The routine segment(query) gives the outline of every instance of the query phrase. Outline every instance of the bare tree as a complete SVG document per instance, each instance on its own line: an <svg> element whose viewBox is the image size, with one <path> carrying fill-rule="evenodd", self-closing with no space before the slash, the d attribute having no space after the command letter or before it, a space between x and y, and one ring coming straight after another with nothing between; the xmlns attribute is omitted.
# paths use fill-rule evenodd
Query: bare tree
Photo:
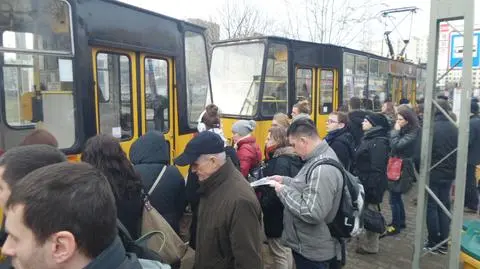
<svg viewBox="0 0 480 269"><path fill-rule="evenodd" d="M380 4L378 0L363 0L365 1L354 0L284 0L288 10L288 24L286 36L299 39L306 39L310 41L322 43L328 43L347 46L360 38L365 39L364 30L368 28L368 22L378 19L378 13L379 7L386 4ZM294 9L290 8L293 4Z"/></svg>
<svg viewBox="0 0 480 269"><path fill-rule="evenodd" d="M229 39L236 38L240 38L267 34L272 30L275 24L274 20L270 19L257 8L245 2L225 0L224 4L218 11L217 23L220 24L222 32L221 36Z"/></svg>

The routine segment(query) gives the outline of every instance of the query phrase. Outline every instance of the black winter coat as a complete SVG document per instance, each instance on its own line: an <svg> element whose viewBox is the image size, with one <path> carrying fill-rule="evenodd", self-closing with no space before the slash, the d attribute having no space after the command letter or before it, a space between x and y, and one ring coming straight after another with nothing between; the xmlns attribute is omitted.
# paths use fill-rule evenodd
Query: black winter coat
<svg viewBox="0 0 480 269"><path fill-rule="evenodd" d="M415 179L415 176L413 168L413 156L414 158L416 144L419 137L419 127L412 130L407 130L403 128L399 131L393 129L390 133L390 140L391 156L397 157L403 159L401 174L400 179L396 181L389 181L388 186L389 190L395 192L405 193L410 190L412 186Z"/></svg>
<svg viewBox="0 0 480 269"><path fill-rule="evenodd" d="M267 238L277 238L281 237L283 230L283 215L284 207L273 188L269 186L260 186L255 188L256 193L261 205L263 213L264 228ZM278 175L282 176L295 177L303 165L303 161L295 154L293 148L289 147L284 147L276 150L268 161L265 163L265 167L263 171L263 176L269 176Z"/></svg>
<svg viewBox="0 0 480 269"><path fill-rule="evenodd" d="M325 139L329 145L333 150L336 154L338 158L343 165L346 169L350 172L353 165L355 148L355 141L353 137L348 128L343 128L331 132L327 135Z"/></svg>
<svg viewBox="0 0 480 269"><path fill-rule="evenodd" d="M419 129L418 128L408 131L402 129L399 131L393 129L390 133L390 144L392 156L398 157L403 159L408 158L412 158L415 153L415 147L417 140L419 137Z"/></svg>
<svg viewBox="0 0 480 269"><path fill-rule="evenodd" d="M169 156L168 145L165 140L163 134L159 132L148 132L137 140L132 146L130 152L130 157L135 169L141 176L145 192L147 193L153 185L164 166L168 164L169 160ZM168 166L161 180L149 198L152 205L166 220L177 233L179 232L179 222L183 214L186 203L185 192L185 181L178 169L174 166Z"/></svg>
<svg viewBox="0 0 480 269"><path fill-rule="evenodd" d="M364 135L362 127L362 122L364 121L365 117L368 113L367 111L361 110L355 110L350 112L349 111L348 118L349 116L349 121L347 125L351 134L353 136L355 144L355 148L356 148L360 145L363 135Z"/></svg>
<svg viewBox="0 0 480 269"><path fill-rule="evenodd" d="M439 113L435 115L434 132L432 146L431 164L432 166L436 164L455 149L457 147L458 139L458 130L455 125L448 120L443 114ZM450 182L455 179L456 167L456 152L437 165L430 173L430 182L435 181L440 183L446 181ZM421 148L421 135L418 140L414 159L418 170L419 167Z"/></svg>
<svg viewBox="0 0 480 269"><path fill-rule="evenodd" d="M386 173L389 153L389 140L387 137L389 131L381 127L374 127L367 131L366 131L361 144L357 149L355 157L355 167L354 174L358 176L364 186L365 192L365 201L369 204L380 204L383 200L383 195L388 185Z"/></svg>
<svg viewBox="0 0 480 269"><path fill-rule="evenodd" d="M480 162L480 117L479 115L475 115L470 118L470 124L469 145L468 160L468 164L475 165L479 164Z"/></svg>

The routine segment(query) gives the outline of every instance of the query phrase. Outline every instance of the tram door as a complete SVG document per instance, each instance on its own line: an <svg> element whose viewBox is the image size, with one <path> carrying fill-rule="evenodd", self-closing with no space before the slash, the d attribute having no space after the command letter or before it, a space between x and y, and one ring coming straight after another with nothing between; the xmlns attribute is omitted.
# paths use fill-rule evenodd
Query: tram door
<svg viewBox="0 0 480 269"><path fill-rule="evenodd" d="M337 70L311 67L304 67L297 66L296 71L296 100L308 100L311 105L311 117L315 122L321 138L325 137L327 132L326 127L328 116L331 112L336 110L338 106L338 74Z"/></svg>
<svg viewBox="0 0 480 269"><path fill-rule="evenodd" d="M327 126L328 115L332 112L337 110L338 106L338 94L337 71L334 69L328 69L319 68L317 71L317 78L318 84L316 98L316 104L314 110L316 111L317 119L317 129L321 137L324 138L327 133L326 124Z"/></svg>
<svg viewBox="0 0 480 269"><path fill-rule="evenodd" d="M141 104L141 133L143 134L149 131L155 130L163 133L169 147L169 157L171 162L175 153L175 126L173 118L175 114L174 92L173 88L174 82L174 64L172 59L166 57L154 55L140 54L140 76L141 94L140 98Z"/></svg>
<svg viewBox="0 0 480 269"><path fill-rule="evenodd" d="M134 52L105 48L92 48L92 53L95 87L96 113L96 125L97 133L112 135L114 137L120 139L121 146L128 156L131 145L139 135L139 123L137 87L137 57Z"/></svg>

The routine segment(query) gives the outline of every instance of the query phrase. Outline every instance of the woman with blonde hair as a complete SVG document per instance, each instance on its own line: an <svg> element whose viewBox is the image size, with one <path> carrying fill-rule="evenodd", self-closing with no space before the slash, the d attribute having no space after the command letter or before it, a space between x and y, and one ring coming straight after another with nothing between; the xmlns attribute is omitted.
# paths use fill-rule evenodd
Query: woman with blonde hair
<svg viewBox="0 0 480 269"><path fill-rule="evenodd" d="M272 128L277 127L282 127L286 129L290 126L290 121L289 116L283 113L278 113L273 116L272 124Z"/></svg>
<svg viewBox="0 0 480 269"><path fill-rule="evenodd" d="M262 208L264 228L267 239L268 246L273 262L273 268L278 269L291 269L293 266L293 259L291 250L280 243L280 238L283 231L283 215L284 207L273 188L269 186L261 186L254 188ZM303 165L302 161L288 142L287 130L281 127L272 127L269 131L266 146L266 153L265 166L263 169L263 176L270 176L277 175L291 177L295 177Z"/></svg>

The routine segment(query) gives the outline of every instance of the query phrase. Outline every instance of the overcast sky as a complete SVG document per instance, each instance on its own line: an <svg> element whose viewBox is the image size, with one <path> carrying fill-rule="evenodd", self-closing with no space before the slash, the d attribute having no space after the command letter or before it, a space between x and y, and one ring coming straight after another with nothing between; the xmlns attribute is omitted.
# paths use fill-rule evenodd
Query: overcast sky
<svg viewBox="0 0 480 269"><path fill-rule="evenodd" d="M218 16L219 11L222 7L226 0L177 0L173 1L161 0L119 0L121 1L160 13L180 19L194 18L198 18L206 20L215 20ZM422 37L428 34L430 0L353 0L357 3L364 1L374 1L388 6L386 7L379 7L375 13L387 8L393 8L415 6L419 8L419 10L414 17L412 32L412 36ZM306 0L242 0L260 10L268 17L278 20L286 20L288 12L292 12L287 8L294 8L300 5L295 5L295 3L304 3ZM384 25L379 21L377 21L372 24L373 34L372 39L377 40L383 40ZM408 36L410 24L409 18L399 26L400 33L404 36ZM480 17L480 0L476 0L478 3L476 10ZM403 18L404 14L397 15L397 21ZM229 0L232 1L241 1L239 0ZM290 5L286 5L287 1Z"/></svg>

